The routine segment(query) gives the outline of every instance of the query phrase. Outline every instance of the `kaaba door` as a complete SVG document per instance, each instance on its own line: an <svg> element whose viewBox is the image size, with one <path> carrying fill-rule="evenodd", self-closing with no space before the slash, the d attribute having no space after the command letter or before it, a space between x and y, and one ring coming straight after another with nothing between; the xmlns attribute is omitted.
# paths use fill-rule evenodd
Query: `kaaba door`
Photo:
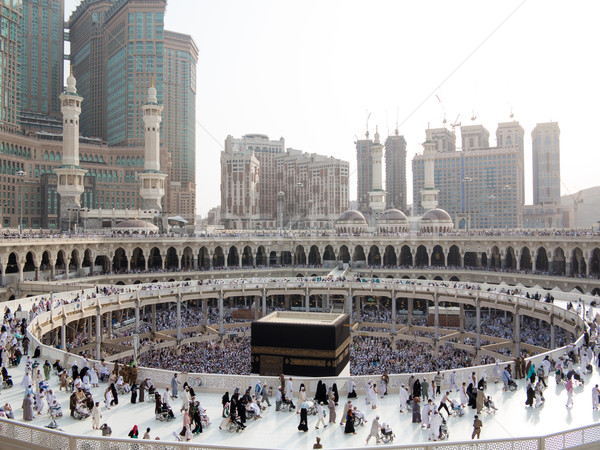
<svg viewBox="0 0 600 450"><path fill-rule="evenodd" d="M279 376L283 371L283 356L260 355L260 376Z"/></svg>

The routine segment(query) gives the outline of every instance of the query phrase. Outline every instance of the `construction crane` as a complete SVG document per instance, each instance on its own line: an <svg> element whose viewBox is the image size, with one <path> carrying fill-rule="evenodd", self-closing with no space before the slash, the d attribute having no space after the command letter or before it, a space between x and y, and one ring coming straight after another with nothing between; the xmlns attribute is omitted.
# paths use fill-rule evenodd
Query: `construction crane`
<svg viewBox="0 0 600 450"><path fill-rule="evenodd" d="M452 127L452 131L454 134L456 126L457 127L459 127L463 124L460 122L458 122L458 120L460 116L460 114L458 114L454 122L451 126Z"/></svg>

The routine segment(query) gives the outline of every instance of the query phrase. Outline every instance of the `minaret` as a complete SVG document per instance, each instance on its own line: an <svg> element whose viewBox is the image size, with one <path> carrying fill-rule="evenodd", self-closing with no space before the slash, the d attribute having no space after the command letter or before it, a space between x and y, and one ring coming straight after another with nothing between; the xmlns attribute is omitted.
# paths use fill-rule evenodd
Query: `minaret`
<svg viewBox="0 0 600 450"><path fill-rule="evenodd" d="M428 140L423 144L424 150L423 154L424 158L424 188L421 192L421 200L422 206L426 212L427 210L438 208L438 195L439 191L435 187L434 171L435 169L435 143Z"/></svg>
<svg viewBox="0 0 600 450"><path fill-rule="evenodd" d="M156 89L153 84L148 90L148 103L142 106L144 126L145 147L144 152L145 159L144 170L137 175L140 183L140 195L142 199L142 209L147 210L151 210L162 211L162 199L165 192L164 181L168 175L160 171L160 124L162 120L161 114L164 106L157 104Z"/></svg>
<svg viewBox="0 0 600 450"><path fill-rule="evenodd" d="M383 190L382 173L383 169L382 165L383 153L383 146L380 142L380 136L378 132L378 128L377 127L374 137L374 142L371 148L371 179L372 183L369 193L370 225L375 227L378 217L384 212L386 204L385 191Z"/></svg>
<svg viewBox="0 0 600 450"><path fill-rule="evenodd" d="M78 211L81 207L81 195L84 191L84 177L87 171L79 166L79 118L81 111L81 103L83 98L77 94L76 80L72 74L72 67L71 72L67 79L67 86L65 92L60 95L61 109L63 117L63 164L54 171L58 177L57 190L60 197L59 213L61 230L67 230L71 227L72 218L79 217Z"/></svg>

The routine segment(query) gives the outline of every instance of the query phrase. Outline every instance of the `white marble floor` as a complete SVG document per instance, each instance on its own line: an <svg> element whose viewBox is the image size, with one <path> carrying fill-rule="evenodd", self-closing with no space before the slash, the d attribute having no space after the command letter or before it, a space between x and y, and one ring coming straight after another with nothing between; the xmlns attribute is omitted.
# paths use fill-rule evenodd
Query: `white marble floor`
<svg viewBox="0 0 600 450"><path fill-rule="evenodd" d="M585 384L576 389L573 408L566 409L566 393L563 385L556 385L553 376L549 381L545 394L546 404L538 409L525 408L524 380L519 381L519 389L515 392L503 392L500 384L489 383L487 395L492 395L499 410L496 414L482 414L483 423L482 438L507 438L542 435L599 422L600 412L592 410L591 388L600 381L600 375L595 367L594 373L586 376ZM341 426L337 424L316 430L314 416L309 416L309 432L298 432L299 415L292 412L276 412L274 406L267 408L262 419L249 421L246 431L232 433L218 428L221 418L220 394L207 394L198 389L196 393L212 420L212 425L201 434L193 438L193 443L200 443L262 448L311 448L318 435L326 448L348 448L363 447L369 431L369 425L359 428L356 435L345 435ZM141 437L146 428L150 426L152 439L159 435L161 440L173 440L173 431L180 431L182 426L182 416L179 412L180 400L175 401L176 420L166 423L155 420L153 403L131 404L129 395L120 396L120 403L109 411L102 407L103 421L111 426L114 437L126 438L133 425L138 424ZM380 399L376 411L365 405L364 397L359 397L355 404L365 411L369 421L379 414L381 422L390 422L396 436L394 442L407 444L427 441L427 434L419 425L411 423L411 415L398 413L399 396L395 393ZM91 418L79 422L69 416L68 397L65 392L58 392L57 376L52 376L51 387L57 393L65 414L58 421L61 429L71 434L100 436L100 432L91 429ZM21 407L24 389L20 386L23 370L22 363L20 368L9 371L15 381L15 387L0 392L0 403L10 402L18 420L22 419ZM469 409L463 417L452 416L448 421L450 441L470 440L474 411ZM48 414L35 417L33 424L43 427L50 422ZM92 390L95 399L101 400L106 384ZM338 420L342 410L343 395L338 409ZM371 440L371 446L376 444Z"/></svg>

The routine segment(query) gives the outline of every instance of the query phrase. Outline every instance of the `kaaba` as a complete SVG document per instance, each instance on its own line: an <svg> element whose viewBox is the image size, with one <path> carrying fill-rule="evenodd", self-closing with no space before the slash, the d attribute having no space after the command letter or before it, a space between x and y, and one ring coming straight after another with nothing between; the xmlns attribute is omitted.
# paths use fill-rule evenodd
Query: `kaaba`
<svg viewBox="0 0 600 450"><path fill-rule="evenodd" d="M252 372L265 376L277 376L281 374L313 377L338 376L347 364L349 360L350 332L349 327L349 316L345 314L276 311L252 323L251 330L251 350Z"/></svg>

